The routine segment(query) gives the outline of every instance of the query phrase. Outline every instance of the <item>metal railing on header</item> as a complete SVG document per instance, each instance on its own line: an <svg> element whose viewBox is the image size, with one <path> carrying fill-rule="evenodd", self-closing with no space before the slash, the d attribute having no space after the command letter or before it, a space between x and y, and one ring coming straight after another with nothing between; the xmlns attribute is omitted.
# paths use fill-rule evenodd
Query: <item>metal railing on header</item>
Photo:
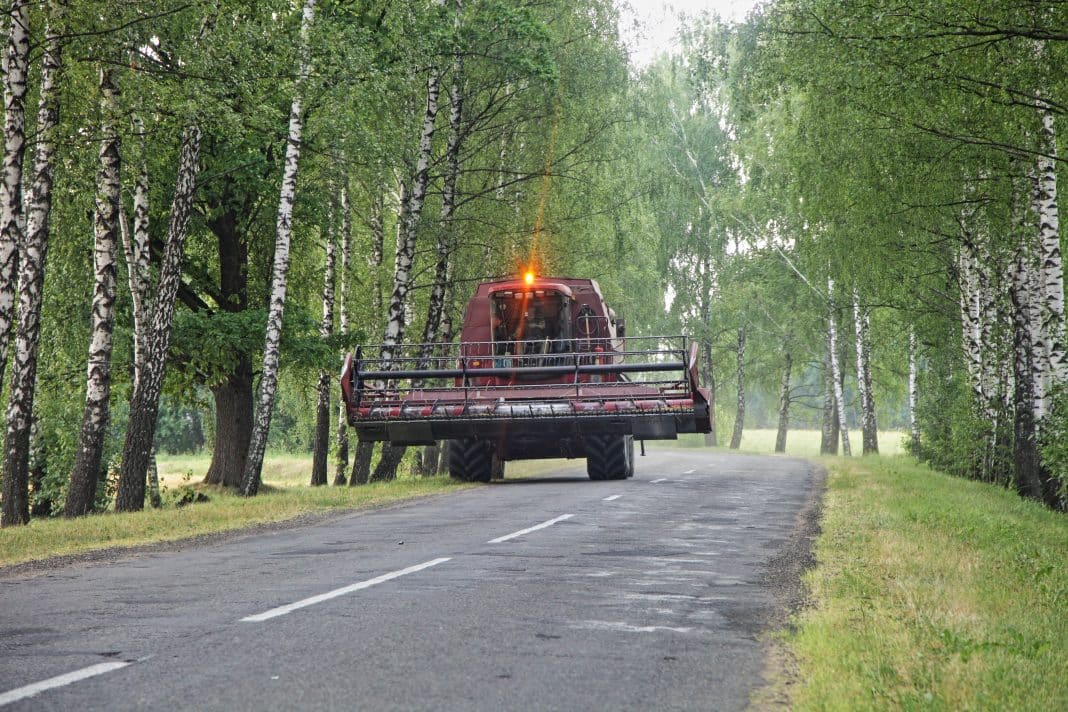
<svg viewBox="0 0 1068 712"><path fill-rule="evenodd" d="M683 335L591 340L582 338L517 342L474 342L434 344L427 357L428 345L418 344L403 345L389 358L363 358L361 348L353 355L352 390L357 403L420 399L421 392L427 401L468 400L472 389L477 389L483 399L489 394L506 399L512 394L536 392L538 397L578 397L582 388L595 388L600 399L632 398L636 389L651 389L664 394L690 393L687 371L690 367L688 341ZM607 376L619 376L618 380L602 380Z"/></svg>

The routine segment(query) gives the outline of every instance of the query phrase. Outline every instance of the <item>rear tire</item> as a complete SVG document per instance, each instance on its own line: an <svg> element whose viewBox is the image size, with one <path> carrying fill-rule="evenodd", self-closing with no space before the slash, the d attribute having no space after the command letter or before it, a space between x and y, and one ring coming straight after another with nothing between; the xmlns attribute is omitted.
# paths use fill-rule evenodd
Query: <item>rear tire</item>
<svg viewBox="0 0 1068 712"><path fill-rule="evenodd" d="M628 436L590 436L585 438L585 443L587 466L587 472L590 479L596 481L625 479L633 474L632 439L629 450L627 444Z"/></svg>
<svg viewBox="0 0 1068 712"><path fill-rule="evenodd" d="M449 451L449 474L454 479L470 482L490 482L493 472L494 449L492 444L486 441L477 439L458 439L450 442Z"/></svg>

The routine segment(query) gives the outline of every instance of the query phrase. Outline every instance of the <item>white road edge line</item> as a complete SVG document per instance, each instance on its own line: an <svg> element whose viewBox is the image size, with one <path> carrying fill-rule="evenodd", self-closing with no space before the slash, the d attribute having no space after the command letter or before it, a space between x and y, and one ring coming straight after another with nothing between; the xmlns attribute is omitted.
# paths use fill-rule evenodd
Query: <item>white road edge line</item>
<svg viewBox="0 0 1068 712"><path fill-rule="evenodd" d="M34 696L42 692L67 685L92 677L116 670L130 665L130 662L122 661L113 661L94 665L14 689L0 694L0 707L5 705Z"/></svg>
<svg viewBox="0 0 1068 712"><path fill-rule="evenodd" d="M421 571L448 561L452 557L444 557L433 560L381 575L377 577L360 582L301 600L287 605L274 608L262 613L241 618L239 622L260 622L284 615L298 609L316 604L379 584L403 576Z"/></svg>
<svg viewBox="0 0 1068 712"><path fill-rule="evenodd" d="M666 481L667 481L668 478L658 478L660 479L653 480L649 483L654 484L660 483Z"/></svg>
<svg viewBox="0 0 1068 712"><path fill-rule="evenodd" d="M620 494L615 494L617 495L614 495L603 498L603 501L613 501L622 497L624 495Z"/></svg>
<svg viewBox="0 0 1068 712"><path fill-rule="evenodd" d="M500 543L553 525L559 522L572 518L575 514L565 514L537 525L508 534L488 541L489 544Z"/></svg>
<svg viewBox="0 0 1068 712"><path fill-rule="evenodd" d="M692 474L697 470L692 469L684 472L683 474Z"/></svg>

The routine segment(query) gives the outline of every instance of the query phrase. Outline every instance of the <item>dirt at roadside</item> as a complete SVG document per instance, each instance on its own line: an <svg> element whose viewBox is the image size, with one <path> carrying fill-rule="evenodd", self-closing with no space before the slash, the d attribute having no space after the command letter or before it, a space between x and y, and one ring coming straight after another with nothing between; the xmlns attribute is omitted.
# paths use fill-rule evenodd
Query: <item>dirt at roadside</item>
<svg viewBox="0 0 1068 712"><path fill-rule="evenodd" d="M821 465L812 464L813 481L809 496L798 513L790 538L784 547L768 562L764 582L774 595L778 605L769 620L763 638L766 652L764 666L761 675L765 683L751 694L749 705L750 710L782 710L790 708L791 688L799 682L799 672L797 662L783 636L792 631L796 615L811 602L802 575L816 564L813 545L821 530L820 525L827 473Z"/></svg>

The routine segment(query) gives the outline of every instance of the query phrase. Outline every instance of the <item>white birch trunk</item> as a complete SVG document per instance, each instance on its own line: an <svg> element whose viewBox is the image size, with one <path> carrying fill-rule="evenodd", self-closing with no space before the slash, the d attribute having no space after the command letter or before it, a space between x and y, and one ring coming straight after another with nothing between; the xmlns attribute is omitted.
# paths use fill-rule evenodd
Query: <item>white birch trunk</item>
<svg viewBox="0 0 1068 712"><path fill-rule="evenodd" d="M746 326L742 326L738 331L736 356L737 374L736 414L730 444L729 449L739 449L743 433L745 412L745 361L747 334Z"/></svg>
<svg viewBox="0 0 1068 712"><path fill-rule="evenodd" d="M308 47L311 24L314 18L315 0L304 0L300 33L301 53L300 66L290 113L287 143L276 225L276 235L268 317L265 334L264 357L252 434L240 491L246 496L253 496L258 492L262 467L277 386L280 342L289 264L293 206L295 197L297 169L300 154L303 123L302 93L310 70Z"/></svg>
<svg viewBox="0 0 1068 712"><path fill-rule="evenodd" d="M917 362L917 346L914 328L910 324L908 338L908 414L911 443L911 450L913 454L918 454L920 445L920 433L917 415L918 393L917 377L918 373Z"/></svg>
<svg viewBox="0 0 1068 712"><path fill-rule="evenodd" d="M841 438L843 456L851 457L851 449L846 422L840 363L838 354L837 341L836 308L833 296L834 290L834 279L828 278L828 336L830 351L830 360L837 413Z"/></svg>
<svg viewBox="0 0 1068 712"><path fill-rule="evenodd" d="M11 329L14 313L19 254L25 219L22 190L25 143L25 108L30 47L29 10L30 3L25 0L12 0L8 9L10 22L4 59L4 88L5 112L3 165L0 169L0 383L5 375Z"/></svg>
<svg viewBox="0 0 1068 712"><path fill-rule="evenodd" d="M383 313L383 290L381 269L384 253L384 247L385 229L383 219L384 201L382 195L377 195L372 203L369 223L371 232L371 248L368 255L368 263L372 276L372 316L375 328L381 328ZM402 181L402 191L404 186Z"/></svg>
<svg viewBox="0 0 1068 712"><path fill-rule="evenodd" d="M123 457L116 499L116 511L138 511L144 507L145 483L153 455L154 438L172 328L174 308L181 279L184 250L196 187L201 135L200 127L190 126L183 133L170 219L154 307L151 311L151 324L143 349L143 360L131 404L130 417L124 440Z"/></svg>
<svg viewBox="0 0 1068 712"><path fill-rule="evenodd" d="M857 377L858 389L861 399L862 437L862 454L878 454L877 425L872 384L870 357L870 311L861 307L858 289L853 289L853 302L855 333L855 342L857 358Z"/></svg>
<svg viewBox="0 0 1068 712"><path fill-rule="evenodd" d="M111 359L116 275L116 252L119 239L120 163L120 144L114 118L118 90L113 81L111 68L101 71L100 85L102 112L100 162L96 203L94 260L95 282L92 306L92 325L87 370L87 387L81 432L64 513L69 517L84 515L92 510L101 464L105 436L110 414L109 405L111 379L110 364Z"/></svg>
<svg viewBox="0 0 1068 712"><path fill-rule="evenodd" d="M417 233L428 186L432 144L438 107L440 78L438 69L433 67L429 70L427 85L427 100L422 127L418 154L410 192L405 205L402 200L402 219L399 224L393 290L390 301L386 328L381 350L384 368L389 368L399 346L403 340L407 319L406 315L410 307L408 296L411 284ZM380 461L371 476L371 481L387 481L395 478L397 467L406 448L384 444Z"/></svg>
<svg viewBox="0 0 1068 712"><path fill-rule="evenodd" d="M55 5L50 8L55 15L48 20L45 33L46 37L42 59L32 184L29 197L26 238L20 267L19 316L7 413L7 427L3 470L4 502L10 501L16 514L14 520L28 521L30 512L28 497L30 446L40 330L40 316L49 236L54 166L55 131L59 116L59 104L56 80L61 67L61 44L57 36L61 29L55 25L62 19L63 5ZM8 523L6 507L3 520Z"/></svg>
<svg viewBox="0 0 1068 712"><path fill-rule="evenodd" d="M410 191L406 201L407 209L403 210L398 235L393 289L388 310L388 318L380 356L387 362L393 358L397 347L403 339L406 322L404 315L408 302L407 298L411 283L417 232L428 187L432 142L438 109L439 83L438 69L430 68L427 84L427 100L421 132L419 151Z"/></svg>
<svg viewBox="0 0 1068 712"><path fill-rule="evenodd" d="M149 226L149 175L143 137L145 128L140 118L135 116L132 120L135 134L139 136L141 152L137 178L135 182L133 200L134 215L132 235L128 228L126 218L120 204L120 226L132 305L134 364L134 387L139 382L146 351L146 344L151 316L149 288L150 237Z"/></svg>
<svg viewBox="0 0 1068 712"><path fill-rule="evenodd" d="M959 292L962 344L962 349L971 387L977 403L983 404L984 399L982 380L982 356L980 350L981 327L980 322L980 302L978 272L979 268L973 248L966 242L960 246L958 256Z"/></svg>
<svg viewBox="0 0 1068 712"><path fill-rule="evenodd" d="M783 359L783 369L781 374L779 412L776 440L774 451L780 453L785 453L789 422L789 410L791 402L791 393L790 386L792 366L792 355L789 350L784 350Z"/></svg>
<svg viewBox="0 0 1068 712"><path fill-rule="evenodd" d="M315 486L327 485L327 480L330 422L330 371L321 368L317 388L317 399L316 422L313 449L313 465L310 485ZM321 339L326 340L333 336L335 294L336 250L335 217L332 205L329 212L325 256L324 279L321 298L322 306L322 316L319 333Z"/></svg>
<svg viewBox="0 0 1068 712"><path fill-rule="evenodd" d="M347 336L349 330L347 306L348 294L348 275L351 257L351 207L349 202L347 186L343 184L340 193L341 229L339 290L338 297L339 335ZM337 486L345 485L348 468L349 439L347 431L347 415L345 402L339 398L338 421L336 441L335 474L333 484Z"/></svg>
<svg viewBox="0 0 1068 712"><path fill-rule="evenodd" d="M1068 357L1066 353L1065 330L1063 265L1060 244L1056 164L1057 153L1054 114L1046 107L1040 110L1042 127L1041 132L1041 153L1037 161L1033 207L1039 222L1038 234L1040 257L1041 305L1040 318L1046 341L1048 386L1062 384L1068 381Z"/></svg>

